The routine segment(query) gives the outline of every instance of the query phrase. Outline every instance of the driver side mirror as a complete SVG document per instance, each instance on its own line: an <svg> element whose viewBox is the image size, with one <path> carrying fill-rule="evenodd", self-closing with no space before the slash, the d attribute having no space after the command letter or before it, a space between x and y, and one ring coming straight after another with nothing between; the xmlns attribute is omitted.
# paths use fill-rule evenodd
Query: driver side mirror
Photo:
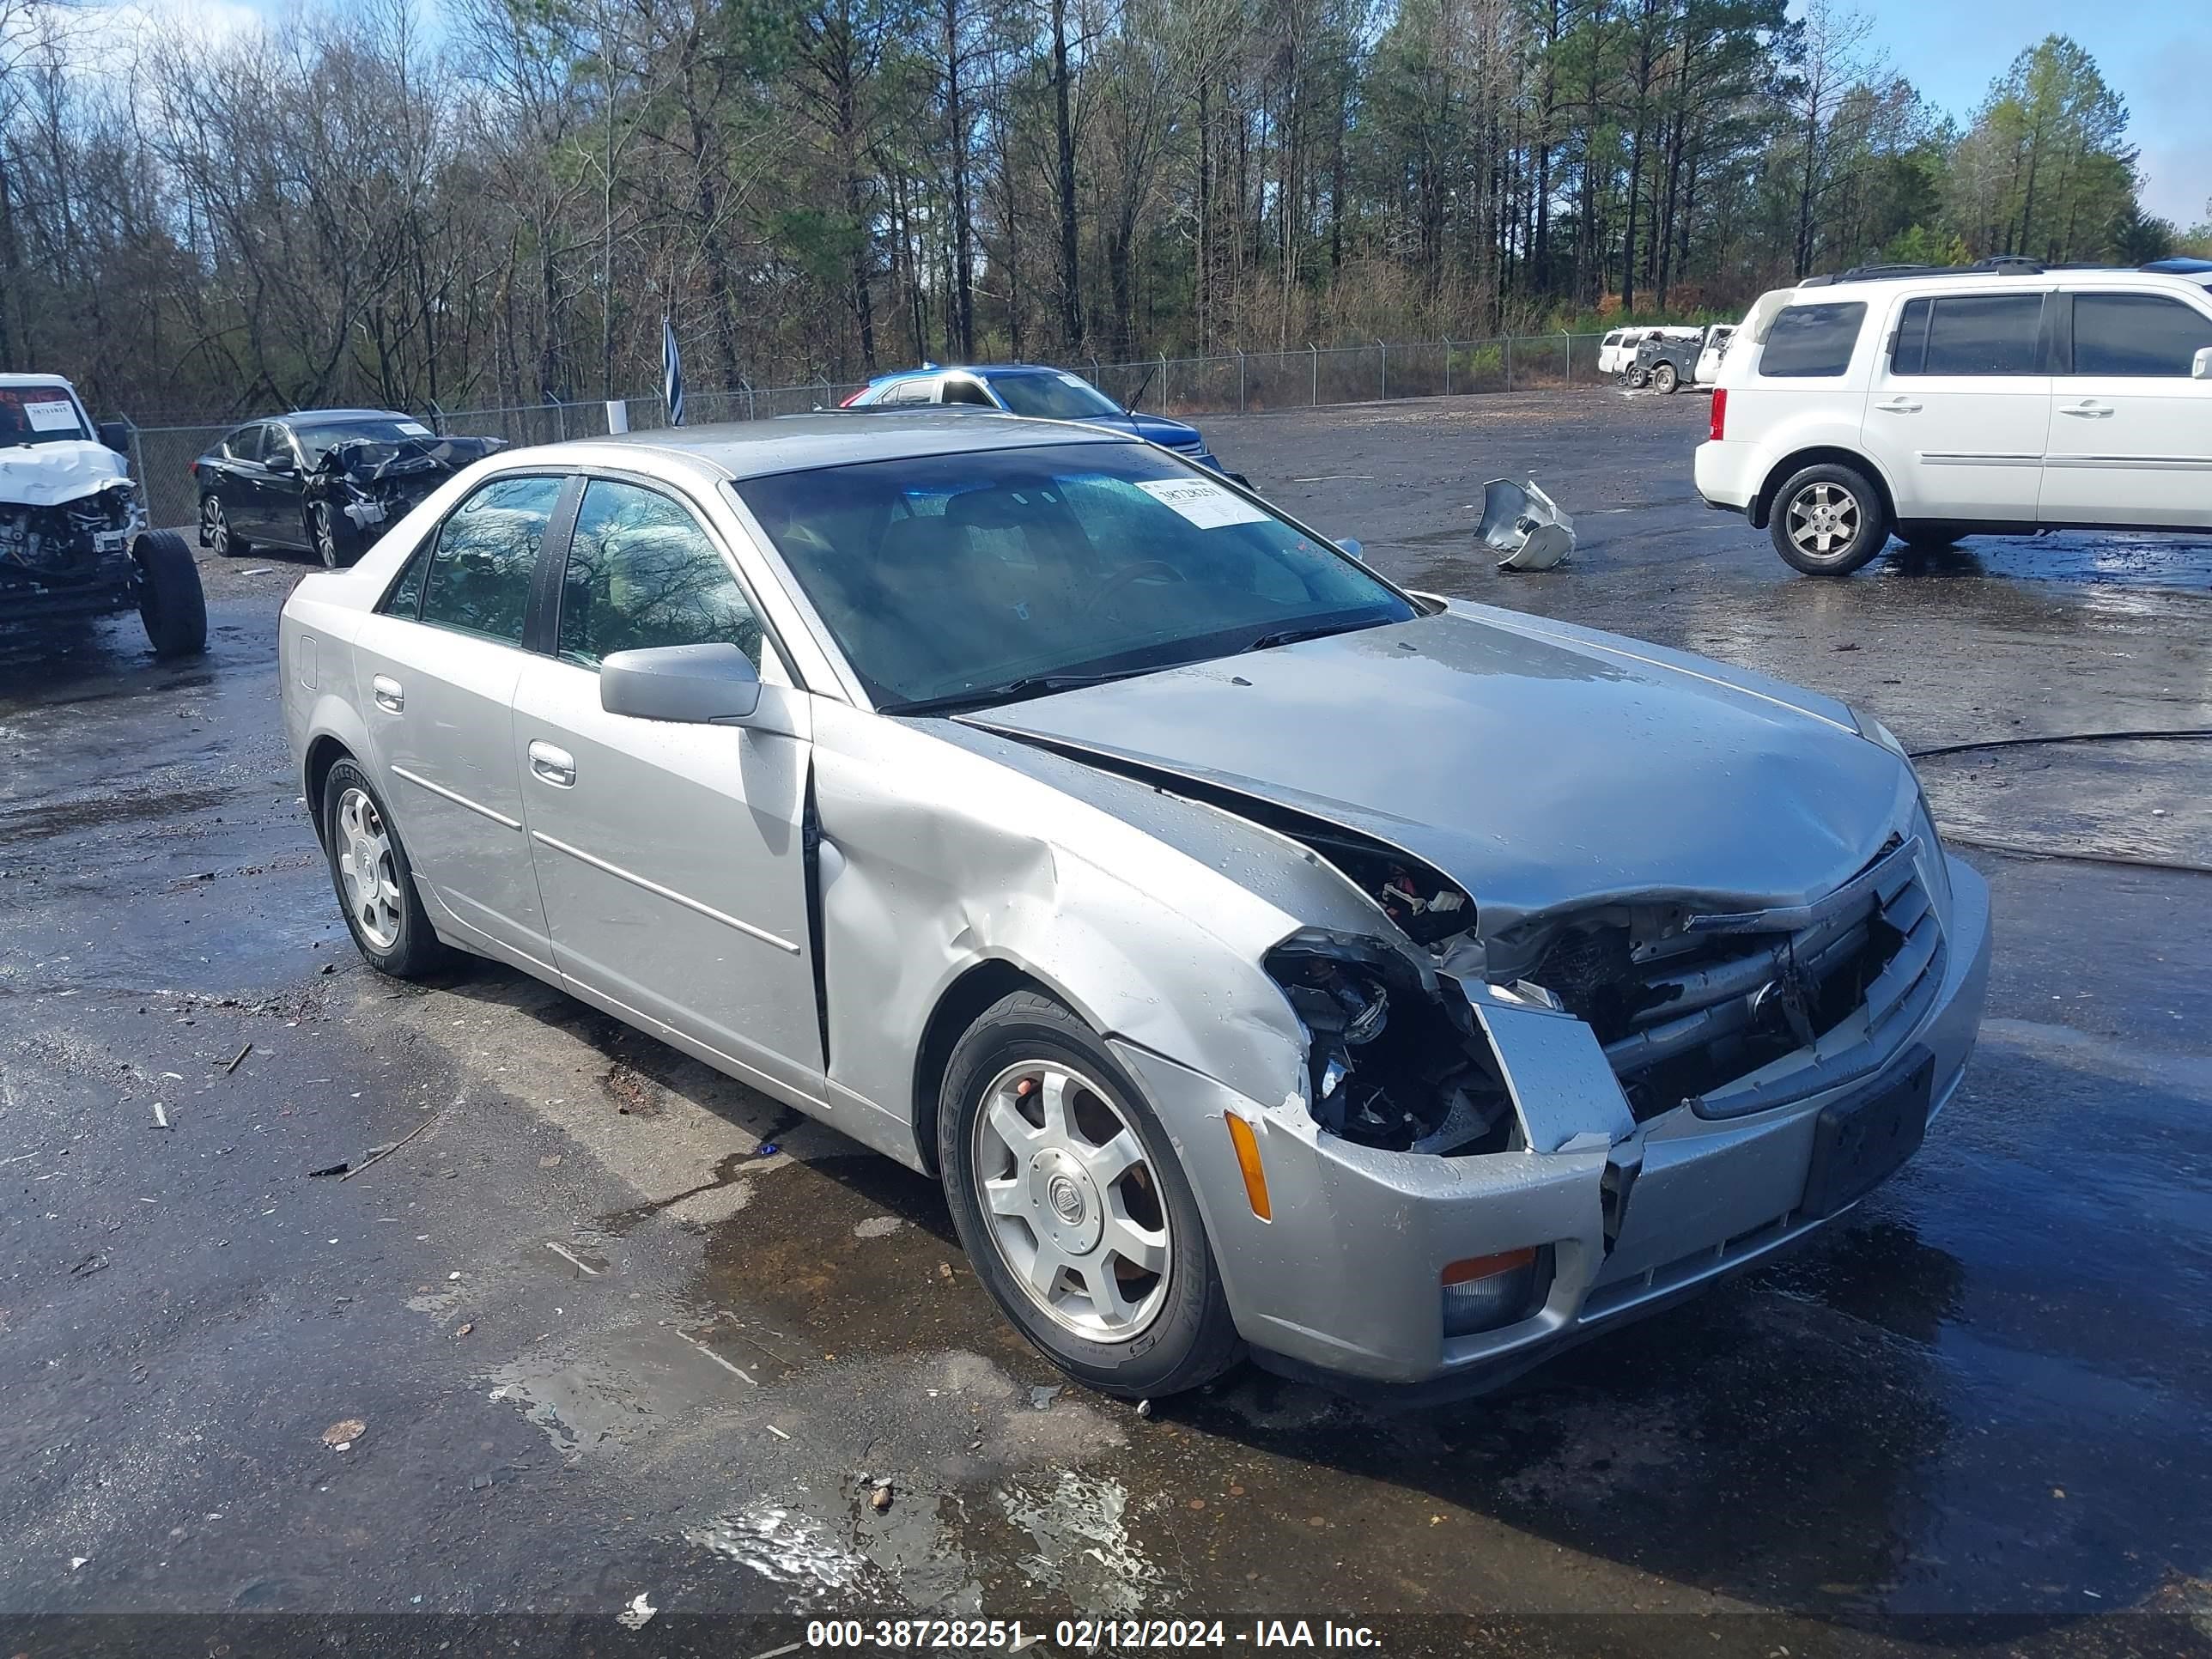
<svg viewBox="0 0 2212 1659"><path fill-rule="evenodd" d="M126 456L130 453L131 428L128 422L118 421L98 422L96 432L99 441L112 451Z"/></svg>
<svg viewBox="0 0 2212 1659"><path fill-rule="evenodd" d="M754 665L738 647L727 642L628 650L611 653L600 663L600 701L605 712L643 719L687 724L744 724L757 712L762 684Z"/></svg>
<svg viewBox="0 0 2212 1659"><path fill-rule="evenodd" d="M2193 378L2201 380L2212 380L2212 347L2200 348L2195 354L2192 370Z"/></svg>
<svg viewBox="0 0 2212 1659"><path fill-rule="evenodd" d="M1335 544L1345 553L1355 560L1365 563L1364 545L1359 540L1347 538L1338 538Z"/></svg>

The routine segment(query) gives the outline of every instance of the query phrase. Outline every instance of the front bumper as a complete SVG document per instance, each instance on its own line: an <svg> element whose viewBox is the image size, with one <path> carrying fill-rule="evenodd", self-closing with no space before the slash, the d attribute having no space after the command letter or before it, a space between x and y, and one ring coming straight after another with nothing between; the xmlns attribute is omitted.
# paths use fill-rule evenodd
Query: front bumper
<svg viewBox="0 0 2212 1659"><path fill-rule="evenodd" d="M1745 1117L1708 1121L1683 1106L1637 1125L1588 1026L1535 1010L1522 1020L1486 1017L1533 1146L1553 1149L1455 1158L1380 1152L1320 1133L1297 1097L1273 1106L1249 1099L1194 1071L1124 1042L1113 1045L1172 1134L1202 1209L1237 1328L1266 1364L1429 1395L1480 1393L1571 1345L1757 1261L1826 1224L1802 1212L1820 1110L1933 1062L1931 1121L1958 1088L1985 1002L1990 945L1988 888L1973 870L1950 860L1952 901L1941 988L1880 1072ZM1533 1311L1499 1329L1446 1337L1439 1279L1448 1263L1532 1247L1548 1259L1549 1281ZM1272 1221L1253 1215L1223 1118L1233 1111L1254 1127L1272 1200ZM1636 1170L1617 1204L1622 1167Z"/></svg>

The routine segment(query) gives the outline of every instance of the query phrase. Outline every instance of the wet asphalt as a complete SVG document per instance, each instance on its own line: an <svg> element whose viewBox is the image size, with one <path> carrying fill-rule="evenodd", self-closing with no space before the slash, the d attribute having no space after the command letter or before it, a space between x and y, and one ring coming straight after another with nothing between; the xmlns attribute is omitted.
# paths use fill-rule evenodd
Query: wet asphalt
<svg viewBox="0 0 2212 1659"><path fill-rule="evenodd" d="M1924 765L1939 823L1994 884L1997 937L1989 1020L1966 1088L1902 1175L1799 1255L1547 1366L1504 1395L1445 1410L1384 1413L1247 1370L1147 1417L1068 1386L1010 1332L968 1271L933 1186L519 973L480 963L429 988L380 980L352 952L281 743L274 691L274 613L303 563L204 557L215 632L204 660L156 665L133 618L40 644L0 641L0 1617L46 1641L43 1613L579 1614L593 1632L642 1592L673 1643L690 1614L758 1615L761 1649L803 1633L787 1616L898 1608L1050 1621L1071 1613L1224 1619L1231 1647L1262 1617L1365 1621L1393 1651L2208 1653L2212 1636L2212 746L2172 738L1971 750ZM1703 401L1588 390L1205 421L1214 447L1287 507L1413 585L1644 635L1845 696L1918 748L2059 734L2212 728L2212 542L2142 537L2002 539L1825 584L1790 574L1758 532L1698 504L1688 481ZM1471 543L1484 478L1533 473L1579 521L1577 556L1548 575L1502 576ZM1419 744L1376 709L1376 742Z"/></svg>

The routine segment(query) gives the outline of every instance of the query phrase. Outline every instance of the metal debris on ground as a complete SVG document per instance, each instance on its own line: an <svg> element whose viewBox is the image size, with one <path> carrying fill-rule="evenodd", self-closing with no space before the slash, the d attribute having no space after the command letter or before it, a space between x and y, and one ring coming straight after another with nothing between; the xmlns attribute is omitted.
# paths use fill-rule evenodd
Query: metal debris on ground
<svg viewBox="0 0 2212 1659"><path fill-rule="evenodd" d="M793 1437L783 1430L772 1424L769 1424L765 1425L769 1432L780 1439L788 1441Z"/></svg>
<svg viewBox="0 0 2212 1659"><path fill-rule="evenodd" d="M1478 538L1505 556L1499 562L1499 569L1520 572L1548 570L1559 563L1576 546L1573 520L1530 480L1525 487L1501 479L1486 483L1483 515L1477 530Z"/></svg>
<svg viewBox="0 0 2212 1659"><path fill-rule="evenodd" d="M1149 1419L1152 1413L1152 1401L1148 1399L1139 1401L1136 1409L1137 1415L1141 1418Z"/></svg>
<svg viewBox="0 0 2212 1659"><path fill-rule="evenodd" d="M172 1127L168 1121L163 1103L157 1102L153 1104L153 1112L155 1127L166 1129Z"/></svg>
<svg viewBox="0 0 2212 1659"><path fill-rule="evenodd" d="M632 1631L640 1630L656 1615L658 1609L650 1603L645 1592L636 1595L625 1608L616 1614L616 1622Z"/></svg>
<svg viewBox="0 0 2212 1659"><path fill-rule="evenodd" d="M254 1045L249 1041L241 1048L223 1067L226 1074L234 1073L239 1066L252 1051Z"/></svg>
<svg viewBox="0 0 2212 1659"><path fill-rule="evenodd" d="M333 1451L345 1451L365 1435L367 1425L363 1419L348 1419L336 1421L324 1431L321 1437L324 1443Z"/></svg>
<svg viewBox="0 0 2212 1659"><path fill-rule="evenodd" d="M350 1167L349 1162L341 1162L308 1171L306 1178L313 1179L346 1175Z"/></svg>

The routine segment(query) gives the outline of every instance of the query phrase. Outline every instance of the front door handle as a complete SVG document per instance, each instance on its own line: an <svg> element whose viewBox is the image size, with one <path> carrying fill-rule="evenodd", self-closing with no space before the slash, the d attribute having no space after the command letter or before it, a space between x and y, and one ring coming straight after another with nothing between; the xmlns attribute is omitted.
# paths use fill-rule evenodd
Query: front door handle
<svg viewBox="0 0 2212 1659"><path fill-rule="evenodd" d="M1875 404L1875 408L1884 412L1901 413L1919 412L1923 408L1922 403L1902 397L1894 397L1886 401Z"/></svg>
<svg viewBox="0 0 2212 1659"><path fill-rule="evenodd" d="M527 752L532 771L541 780L557 787L572 787L575 782L576 770L573 757L567 751L541 740L534 740L528 744Z"/></svg>
<svg viewBox="0 0 2212 1659"><path fill-rule="evenodd" d="M2062 413L2080 417L2094 418L2110 416L2113 411L2112 405L2092 399L2086 399L2075 404L2059 406Z"/></svg>
<svg viewBox="0 0 2212 1659"><path fill-rule="evenodd" d="M386 712L399 713L404 708L404 691L399 683L387 676L378 674L372 678L372 691L376 704Z"/></svg>

